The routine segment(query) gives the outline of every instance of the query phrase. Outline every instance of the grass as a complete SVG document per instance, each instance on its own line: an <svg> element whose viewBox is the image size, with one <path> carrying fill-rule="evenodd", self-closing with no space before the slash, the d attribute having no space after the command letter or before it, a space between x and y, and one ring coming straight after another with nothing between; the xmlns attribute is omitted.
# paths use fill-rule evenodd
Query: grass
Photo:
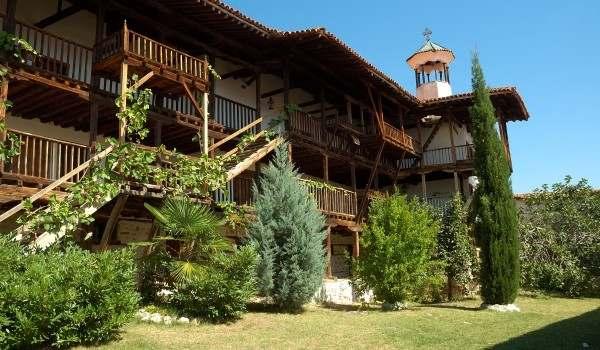
<svg viewBox="0 0 600 350"><path fill-rule="evenodd" d="M338 309L310 306L303 314L285 314L255 311L247 314L239 321L225 325L204 324L196 326L188 325L166 326L135 322L125 327L121 340L97 347L104 350L129 349L305 349L397 349L562 349L582 349L584 341L590 346L586 349L600 349L600 299L533 298L521 297L517 301L522 313L501 313L477 309L481 301L475 300L451 303L417 306L409 310L394 312L383 312L377 309L362 311L350 308Z"/></svg>

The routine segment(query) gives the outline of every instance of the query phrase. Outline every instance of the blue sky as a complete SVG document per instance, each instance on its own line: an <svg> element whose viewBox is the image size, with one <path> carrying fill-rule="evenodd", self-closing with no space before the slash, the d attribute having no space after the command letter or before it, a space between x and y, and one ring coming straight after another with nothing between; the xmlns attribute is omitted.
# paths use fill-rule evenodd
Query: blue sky
<svg viewBox="0 0 600 350"><path fill-rule="evenodd" d="M465 1L331 0L258 0L225 0L232 6L267 25L284 30L294 30L310 27L325 27L409 90L414 93L414 75L404 61L423 41L422 33L425 27L432 28L432 40L454 50L456 57L451 73L454 93L470 90L470 52L475 49L479 51L488 84L493 86L515 85L525 100L531 117L527 122L509 123L509 135L513 160L513 188L515 192L526 192L545 183L555 183L568 174L576 178L586 177L594 187L600 187L600 0L549 1L515 0L491 1Z"/></svg>

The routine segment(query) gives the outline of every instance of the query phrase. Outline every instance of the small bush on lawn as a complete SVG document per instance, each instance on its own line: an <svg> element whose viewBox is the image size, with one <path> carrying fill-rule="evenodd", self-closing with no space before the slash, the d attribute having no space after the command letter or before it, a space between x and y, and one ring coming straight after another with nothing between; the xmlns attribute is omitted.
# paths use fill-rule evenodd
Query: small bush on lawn
<svg viewBox="0 0 600 350"><path fill-rule="evenodd" d="M522 273L521 277L523 287L532 290L539 290L547 292L558 292L571 296L600 296L600 192L596 191L584 179L577 183L571 183L571 177L566 177L564 182L557 183L551 186L544 185L526 198L525 205L521 208L520 221L521 259Z"/></svg>
<svg viewBox="0 0 600 350"><path fill-rule="evenodd" d="M388 304L395 304L410 301L430 301L439 298L444 281L443 272L443 262L432 259L436 249L436 242L439 223L428 206L417 199L407 200L406 196L397 193L391 196L375 200L369 210L369 220L361 237L361 253L354 265L353 282L360 294L372 288L376 299Z"/></svg>
<svg viewBox="0 0 600 350"><path fill-rule="evenodd" d="M215 264L202 268L201 271L188 280L176 283L176 292L173 296L173 305L186 316L200 317L213 322L222 322L240 317L246 310L246 303L255 294L255 282L254 273L256 266L256 254L253 248L249 246L238 249L235 254L221 256Z"/></svg>
<svg viewBox="0 0 600 350"><path fill-rule="evenodd" d="M29 348L50 347L63 348L77 344L97 343L113 339L118 333L119 328L133 316L137 309L139 297L135 290L135 277L133 253L126 249L101 253L92 253L73 246L60 250L56 248L34 254L25 255L20 246L4 237L0 239L0 348Z"/></svg>
<svg viewBox="0 0 600 350"><path fill-rule="evenodd" d="M143 259L140 271L145 301L153 303L173 306L184 317L200 317L212 322L222 322L237 318L246 310L246 303L255 293L255 273L257 257L253 246L236 249L218 230L224 223L207 206L197 204L186 198L168 198L160 209L146 205L161 226L161 232L150 249L150 254ZM172 293L168 298L161 297L163 289Z"/></svg>

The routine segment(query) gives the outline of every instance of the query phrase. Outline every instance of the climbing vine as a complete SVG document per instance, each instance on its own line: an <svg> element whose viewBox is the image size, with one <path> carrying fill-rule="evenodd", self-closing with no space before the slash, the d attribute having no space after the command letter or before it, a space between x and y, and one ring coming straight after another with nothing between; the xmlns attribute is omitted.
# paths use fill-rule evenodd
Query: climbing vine
<svg viewBox="0 0 600 350"><path fill-rule="evenodd" d="M146 126L147 115L152 101L152 91L149 89L137 89L130 87L126 92L126 108L122 109L123 100L119 97L114 101L121 111L117 113L117 117L126 125L128 136L133 138L134 141L140 141L146 138L149 132L148 128ZM133 86L138 80L138 76L134 74L128 85Z"/></svg>
<svg viewBox="0 0 600 350"><path fill-rule="evenodd" d="M12 34L4 31L0 31L0 50L6 59L12 58L17 60L21 63L25 63L24 54L30 54L34 56L38 54L31 44L26 40L19 38Z"/></svg>

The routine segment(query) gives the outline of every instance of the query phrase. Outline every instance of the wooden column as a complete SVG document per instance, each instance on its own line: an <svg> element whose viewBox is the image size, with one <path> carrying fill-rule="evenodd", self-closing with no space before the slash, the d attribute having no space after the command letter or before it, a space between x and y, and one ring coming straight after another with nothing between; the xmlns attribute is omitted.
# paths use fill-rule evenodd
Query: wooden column
<svg viewBox="0 0 600 350"><path fill-rule="evenodd" d="M98 129L98 123L99 105L94 93L99 87L100 80L93 70L91 76L90 99L90 120L89 143L92 152L95 152L95 145L97 141ZM98 5L96 18L95 39L96 44L102 41L104 36L104 23L106 3L101 1Z"/></svg>
<svg viewBox="0 0 600 350"><path fill-rule="evenodd" d="M353 236L353 250L352 254L354 258L355 258L359 257L360 253L360 246L359 233L358 231L354 231L352 232Z"/></svg>
<svg viewBox="0 0 600 350"><path fill-rule="evenodd" d="M426 181L426 177L425 173L421 173L421 179L422 193L423 199L426 199L427 197Z"/></svg>
<svg viewBox="0 0 600 350"><path fill-rule="evenodd" d="M353 189L356 193L357 189L356 174L356 166L353 162L351 165L350 172L351 170L351 185Z"/></svg>
<svg viewBox="0 0 600 350"><path fill-rule="evenodd" d="M121 104L120 111L124 111L126 109L126 105L127 99L126 95L128 87L128 64L125 58L121 65L121 72L120 77L121 89L120 94ZM119 120L118 137L119 141L124 142L126 135L126 124L120 118ZM123 47L125 52L127 52L129 44L128 39L129 38L126 20L124 23L123 42Z"/></svg>
<svg viewBox="0 0 600 350"><path fill-rule="evenodd" d="M423 161L424 154L423 152L425 151L423 146L423 137L420 117L417 117L417 122L416 120L417 128L417 132L418 130L417 136L418 142L420 146L421 152L421 157L419 160L419 167L422 167L423 165ZM413 165L415 165L414 162Z"/></svg>
<svg viewBox="0 0 600 350"><path fill-rule="evenodd" d="M324 143L328 144L328 140L324 138L326 134L325 131L326 126L325 117L325 91L323 87L321 87L320 90L319 98L320 102L320 108L321 128L321 136Z"/></svg>
<svg viewBox="0 0 600 350"><path fill-rule="evenodd" d="M459 179L458 174L455 170L453 173L454 178L454 182L455 192L456 193L460 192L460 183Z"/></svg>
<svg viewBox="0 0 600 350"><path fill-rule="evenodd" d="M15 17L17 6L17 0L7 0L6 3L6 12L5 10L6 15L4 19L3 28L4 31L10 33L15 33L16 25L16 21Z"/></svg>
<svg viewBox="0 0 600 350"><path fill-rule="evenodd" d="M456 149L454 140L453 123L452 119L449 116L448 121L449 136L451 144L451 150L452 162L456 165L457 160Z"/></svg>
<svg viewBox="0 0 600 350"><path fill-rule="evenodd" d="M348 122L351 126L353 124L352 111L352 105L351 101L347 98L346 99L346 110Z"/></svg>
<svg viewBox="0 0 600 350"><path fill-rule="evenodd" d="M326 277L328 278L332 278L332 272L331 259L332 253L331 232L331 227L327 225L326 232L326 244L327 260Z"/></svg>
<svg viewBox="0 0 600 350"><path fill-rule="evenodd" d="M284 108L287 108L290 102L289 92L290 88L290 74L289 63L289 59L285 58L283 65L283 77L284 89L283 93L284 102L283 100L284 106Z"/></svg>
<svg viewBox="0 0 600 350"><path fill-rule="evenodd" d="M154 146L158 147L159 146L161 145L162 141L162 122L160 121L156 121L154 125Z"/></svg>
<svg viewBox="0 0 600 350"><path fill-rule="evenodd" d="M261 113L262 113L261 108L261 82L262 84L261 78L261 74L258 70L255 75L255 90L256 100L255 102L257 117L258 118L262 116Z"/></svg>
<svg viewBox="0 0 600 350"><path fill-rule="evenodd" d="M209 96L208 92L203 92L202 97L203 123L202 130L203 152L206 156L208 154L209 146L208 126L209 118Z"/></svg>
<svg viewBox="0 0 600 350"><path fill-rule="evenodd" d="M0 84L0 122L4 122L6 127L6 114L7 110L6 106L8 99L8 86L9 82L7 77L4 77ZM0 142L5 142L6 138L6 130L0 130Z"/></svg>
<svg viewBox="0 0 600 350"><path fill-rule="evenodd" d="M329 181L329 174L328 167L329 169L328 162L328 156L325 154L323 154L323 178L325 181Z"/></svg>

